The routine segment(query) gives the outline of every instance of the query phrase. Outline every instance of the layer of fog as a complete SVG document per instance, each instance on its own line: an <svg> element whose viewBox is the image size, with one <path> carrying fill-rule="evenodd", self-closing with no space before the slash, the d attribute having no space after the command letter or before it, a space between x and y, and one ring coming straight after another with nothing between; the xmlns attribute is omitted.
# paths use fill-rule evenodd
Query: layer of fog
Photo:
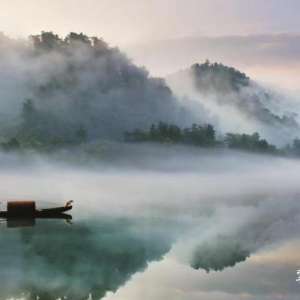
<svg viewBox="0 0 300 300"><path fill-rule="evenodd" d="M55 164L51 161L46 162L41 159L25 163L14 170L10 167L1 171L1 181L0 194L2 199L35 199L42 205L53 203L60 204L69 199L75 199L74 215L78 218L88 218L93 215L120 216L158 217L166 219L179 220L192 225L199 221L207 228L212 227L210 237L219 230L236 235L236 231L243 230L243 225L252 223L267 222L280 219L285 225L296 220L298 215L298 203L297 199L299 192L300 163L296 160L221 151L213 153L198 151L185 152L184 150L171 153L167 159L159 153L160 158L153 158L153 153L143 156L144 164L137 163L136 167L130 167L122 162L111 167L104 164L90 169ZM233 214L237 217L230 220L226 217ZM223 221L228 222L228 228L224 227ZM2 156L1 160L7 160L6 156ZM254 228L251 233L256 234ZM267 229L263 224L262 229Z"/></svg>
<svg viewBox="0 0 300 300"><path fill-rule="evenodd" d="M150 256L142 257L138 265L134 264L130 272L103 286L109 291L115 291L129 280L137 272L144 272L147 268L146 260L160 260L166 255L179 263L209 271L224 270L243 263L266 247L289 241L297 237L300 220L299 194L300 162L294 160L224 151L208 152L195 149L179 149L169 152L169 157L163 156L164 150L154 149L143 155L143 165L136 158L136 166L132 161L129 166L120 161L113 165L101 164L92 168L69 166L40 158L24 160L22 166L18 160L13 169L11 164L18 159L14 156L1 155L1 163L11 161L0 172L1 185L0 192L3 210L8 199L35 199L38 207L46 207L63 204L67 199L74 199L72 235L62 227L54 224L47 229L40 220L36 225L37 229L23 232L26 252L32 259L32 282L25 274L18 261L21 253L11 250L19 246L15 239L10 244L10 254L2 247L4 257L8 256L15 260L15 265L5 265L6 270L11 270L16 283L20 283L19 288L11 284L6 285L13 291L29 288L36 292L51 291L72 293L80 288L83 294L87 295L88 288L96 294L102 293L97 285L99 275L105 283L105 273L100 270L110 270L110 260L98 262L97 250L122 256L122 250L117 241L137 239L131 248L125 247L124 251L136 257L136 252L146 248ZM65 261L84 255L85 250L95 254L81 264L81 259L72 264L75 276L72 280L66 275L60 259L66 256ZM53 264L45 274L37 280L37 273L48 266L50 256L58 265ZM43 233L43 225L49 234L47 244ZM58 257L54 259L57 248L64 249ZM51 276L57 279L50 285L46 284ZM86 272L88 281L82 280L81 272ZM71 240L65 239L62 234L74 236ZM69 244L76 248L68 255ZM63 236L55 243L58 231ZM98 263L99 268L95 269L89 265ZM4 236L8 238L11 232L7 230ZM75 246L77 237L81 246ZM100 241L109 238L109 244ZM45 257L34 254L44 252ZM48 245L49 253L44 248ZM130 257L129 264L134 262ZM77 288L72 283L77 282ZM138 158L136 152L133 157Z"/></svg>
<svg viewBox="0 0 300 300"><path fill-rule="evenodd" d="M184 265L209 271L230 269L246 262L266 247L289 241L297 237L300 223L299 189L300 169L299 161L295 160L226 151L206 152L196 148L156 149L148 146L132 154L130 161L116 161L113 165L102 164L88 168L67 166L64 162L59 164L41 157L29 158L1 155L1 183L0 192L3 210L8 199L35 199L39 208L63 204L68 199L75 199L75 204L71 213L74 218L71 258L85 256L86 249L103 249L109 253L129 252L136 257L136 252L146 248L149 254L148 262L159 260L165 255L172 258L178 265ZM42 227L39 234L34 230L31 234L32 238L27 242L34 251L30 261L35 267L31 267L31 276L24 278L27 271L23 271L23 257L20 262L17 258L23 254L11 250L18 246L18 238L2 248L1 256L6 260L10 257L14 264L1 263L6 272L2 274L7 287L1 290L4 295L7 288L13 291L31 288L39 294L45 290L63 294L81 293L87 297L88 290L97 296L96 286L105 282L106 271L116 266L109 260L105 263L93 256L88 260L79 259L74 266L74 278L70 279L62 270L53 265L49 269L49 262L34 252L39 253L42 244L47 245L43 239L43 230L47 230L48 234L49 251L62 251L59 257L70 257L68 240L72 235L61 228L67 225ZM137 266L136 263L127 276L117 277L106 286L108 291L116 291L127 282L131 280L131 276L138 272L147 272L147 263L144 258ZM120 241L131 240L133 231L134 237L146 242L141 244L134 239L134 247L120 247ZM227 284L222 286L226 293L234 293L229 277L225 277ZM104 229L111 242L101 243L102 237L98 234ZM79 238L80 244L84 243L83 248L74 248L74 237ZM210 280L205 280L202 287L212 291ZM263 292L267 295L275 290L263 285ZM82 280L82 272L92 273L94 277L87 276ZM58 234L69 236L65 240L58 238ZM8 269L20 270L16 273L7 273ZM219 280L225 280L221 275L213 275ZM36 225L38 229L43 224L39 221ZM82 229L87 238L81 236ZM129 265L135 261L128 259ZM99 267L91 269L91 264ZM242 286L237 292L244 291ZM43 270L43 276L37 275ZM10 236L10 230L5 235Z"/></svg>

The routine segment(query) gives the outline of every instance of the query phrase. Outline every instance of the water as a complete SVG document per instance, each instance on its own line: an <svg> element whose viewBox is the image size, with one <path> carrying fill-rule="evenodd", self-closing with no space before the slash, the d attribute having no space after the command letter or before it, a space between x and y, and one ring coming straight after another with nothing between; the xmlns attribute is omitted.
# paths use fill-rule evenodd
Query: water
<svg viewBox="0 0 300 300"><path fill-rule="evenodd" d="M1 182L0 193L4 199L36 199L38 207L49 207L62 204L69 199L75 199L74 207L70 214L74 217L72 223L54 219L23 223L26 227L12 228L10 223L0 223L0 299L120 299L124 300L155 299L217 299L299 299L300 284L296 282L297 272L300 267L300 215L299 188L300 170L298 163L276 159L264 163L260 160L224 170L220 159L220 166L209 172L202 170L159 171L102 169L95 171L45 166L26 172L19 170L12 172L3 171L0 176Z"/></svg>

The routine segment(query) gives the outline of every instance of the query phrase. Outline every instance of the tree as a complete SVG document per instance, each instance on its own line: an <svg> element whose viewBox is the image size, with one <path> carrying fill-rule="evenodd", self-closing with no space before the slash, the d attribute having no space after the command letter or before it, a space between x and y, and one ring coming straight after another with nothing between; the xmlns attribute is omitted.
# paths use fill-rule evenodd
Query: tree
<svg viewBox="0 0 300 300"><path fill-rule="evenodd" d="M143 131L138 129L133 132L125 132L125 141L136 142L148 141L159 142L164 142L169 144L180 143L209 147L216 146L215 131L214 127L210 124L206 124L202 125L193 124L190 128L184 128L182 131L179 126L162 122L157 125L152 124L148 132Z"/></svg>
<svg viewBox="0 0 300 300"><path fill-rule="evenodd" d="M257 152L268 153L277 153L278 151L275 146L270 144L264 139L260 139L259 133L255 133L251 135L245 134L241 134L227 133L224 139L225 143L225 145L229 148L239 149L244 150Z"/></svg>
<svg viewBox="0 0 300 300"><path fill-rule="evenodd" d="M88 135L88 133L86 129L85 129L83 125L80 125L76 132L76 136L77 136L82 146L84 143L85 142L86 142Z"/></svg>
<svg viewBox="0 0 300 300"><path fill-rule="evenodd" d="M300 155L300 140L298 137L293 140L293 144L292 149L294 154L298 156Z"/></svg>
<svg viewBox="0 0 300 300"><path fill-rule="evenodd" d="M149 131L149 139L152 141L157 141L159 137L159 133L158 130L154 124L152 124Z"/></svg>
<svg viewBox="0 0 300 300"><path fill-rule="evenodd" d="M78 34L74 32L72 32L65 38L65 42L70 45L72 46L77 45L83 44L87 45L91 45L91 39L86 35L82 33ZM95 41L95 37L93 40Z"/></svg>
<svg viewBox="0 0 300 300"><path fill-rule="evenodd" d="M62 44L63 42L59 37L57 34L53 34L53 32L46 32L42 31L41 35L31 35L30 38L35 49L39 51L44 51L55 50L59 48Z"/></svg>

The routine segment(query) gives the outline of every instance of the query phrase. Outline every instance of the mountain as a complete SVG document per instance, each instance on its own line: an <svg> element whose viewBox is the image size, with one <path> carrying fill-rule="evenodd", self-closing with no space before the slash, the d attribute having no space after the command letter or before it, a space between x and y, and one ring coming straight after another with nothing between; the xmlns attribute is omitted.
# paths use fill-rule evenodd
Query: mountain
<svg viewBox="0 0 300 300"><path fill-rule="evenodd" d="M3 86L0 82L1 109L3 116L1 124L5 129L1 134L15 135L21 140L34 138L41 142L45 142L56 136L61 136L75 139L80 128L86 130L89 141L103 138L122 139L124 131L136 128L148 128L151 124L164 120L182 125L189 123L192 117L192 113L187 111L177 100L170 89L162 78L151 77L146 69L137 67L117 48L113 48L101 39L71 32L68 36L62 38L51 32L43 32L39 35L30 36L28 40L17 41L0 35L0 79L3 78Z"/></svg>
<svg viewBox="0 0 300 300"><path fill-rule="evenodd" d="M24 147L50 150L67 146L80 145L106 140L124 141L124 133L137 129L146 131L152 124L167 123L182 127L190 127L193 123L202 124L209 123L216 127L218 135L232 132L253 134L259 132L273 144L284 144L297 137L299 129L297 114L300 109L291 104L279 94L264 88L236 69L217 63L194 64L169 76L165 79L151 76L145 68L136 66L126 55L117 48L111 47L102 39L72 32L63 38L51 32L43 32L39 35L33 35L25 40L13 40L1 33L0 38L0 121L1 129L0 140L3 150Z"/></svg>
<svg viewBox="0 0 300 300"><path fill-rule="evenodd" d="M205 107L210 108L211 112L218 114L223 123L230 123L232 117L237 119L237 126L242 130L247 131L247 126L252 131L258 128L271 138L278 140L278 136L292 138L294 138L299 130L299 126L297 110L300 108L294 105L282 95L255 82L242 72L232 67L225 66L221 63L210 63L207 59L206 62L201 64L197 63L192 65L187 69L183 69L167 77L168 84L177 95L186 95L191 98L195 99ZM220 121L220 128L227 127Z"/></svg>

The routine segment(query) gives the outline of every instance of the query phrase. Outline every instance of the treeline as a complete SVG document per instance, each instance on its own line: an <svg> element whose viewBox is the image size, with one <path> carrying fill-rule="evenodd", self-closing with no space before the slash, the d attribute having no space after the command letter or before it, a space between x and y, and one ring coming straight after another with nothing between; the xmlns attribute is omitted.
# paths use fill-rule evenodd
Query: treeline
<svg viewBox="0 0 300 300"><path fill-rule="evenodd" d="M156 127L153 123L148 131L143 131L138 129L132 132L125 132L124 134L126 142L160 142L174 144L178 143L183 144L193 145L205 147L211 147L219 145L216 139L216 134L215 130L213 126L209 124L201 125L194 124L189 129L189 127L182 129L176 125L170 125L166 123L160 122Z"/></svg>
<svg viewBox="0 0 300 300"><path fill-rule="evenodd" d="M13 151L30 150L42 153L60 152L61 150L82 151L93 156L102 157L109 149L113 143L113 140L109 141L102 139L90 139L88 130L83 124L77 123L67 129L62 126L59 134L51 134L52 130L52 126L56 126L56 119L51 116L51 114L46 115L44 111L36 107L35 102L31 99L25 99L22 105L20 117L21 121L16 127L15 135L4 139L0 143L0 148L5 151ZM266 139L262 139L258 133L249 134L227 133L222 137L218 137L214 126L210 124L192 124L192 126L182 128L177 125L164 122L160 122L156 125L152 124L148 130L138 129L131 131L125 131L124 136L125 142L130 143L150 142L168 144L172 145L176 144L189 145L210 148L226 148L258 153L264 153L276 155L296 156L300 156L300 138L294 139L292 143L287 145L282 149L278 149L275 145L268 143Z"/></svg>
<svg viewBox="0 0 300 300"><path fill-rule="evenodd" d="M282 149L278 149L276 146L269 143L265 139L261 139L260 135L256 132L251 134L226 133L224 137L220 138L216 138L216 132L213 125L209 124L200 125L194 124L190 127L187 127L182 129L176 125L161 122L157 125L152 124L148 131L138 129L131 132L125 132L124 135L125 141L131 143L148 142L172 144L182 144L203 147L211 147L226 148L258 153L264 153L276 155L285 155L300 156L300 139L296 138L291 145L289 144Z"/></svg>
<svg viewBox="0 0 300 300"><path fill-rule="evenodd" d="M144 143L146 142L169 145L186 145L209 148L231 149L255 153L269 154L274 155L300 157L300 138L295 138L291 144L287 144L284 148L280 149L266 140L261 138L258 132L251 134L227 133L223 136L217 136L214 126L210 124L205 124L201 125L195 124L189 127L181 128L177 125L160 122L156 125L152 124L148 130L137 129L133 131L124 131L124 139L126 143ZM83 125L79 125L74 128L70 135L47 135L43 128L42 119L36 117L39 113L31 99L27 99L23 104L22 116L23 120L21 128L17 135L1 142L0 147L3 151L9 152L30 151L42 153L61 153L62 150L66 153L80 153L92 157L100 159L109 155L122 155L122 149L114 141L104 140L88 141L88 131Z"/></svg>

